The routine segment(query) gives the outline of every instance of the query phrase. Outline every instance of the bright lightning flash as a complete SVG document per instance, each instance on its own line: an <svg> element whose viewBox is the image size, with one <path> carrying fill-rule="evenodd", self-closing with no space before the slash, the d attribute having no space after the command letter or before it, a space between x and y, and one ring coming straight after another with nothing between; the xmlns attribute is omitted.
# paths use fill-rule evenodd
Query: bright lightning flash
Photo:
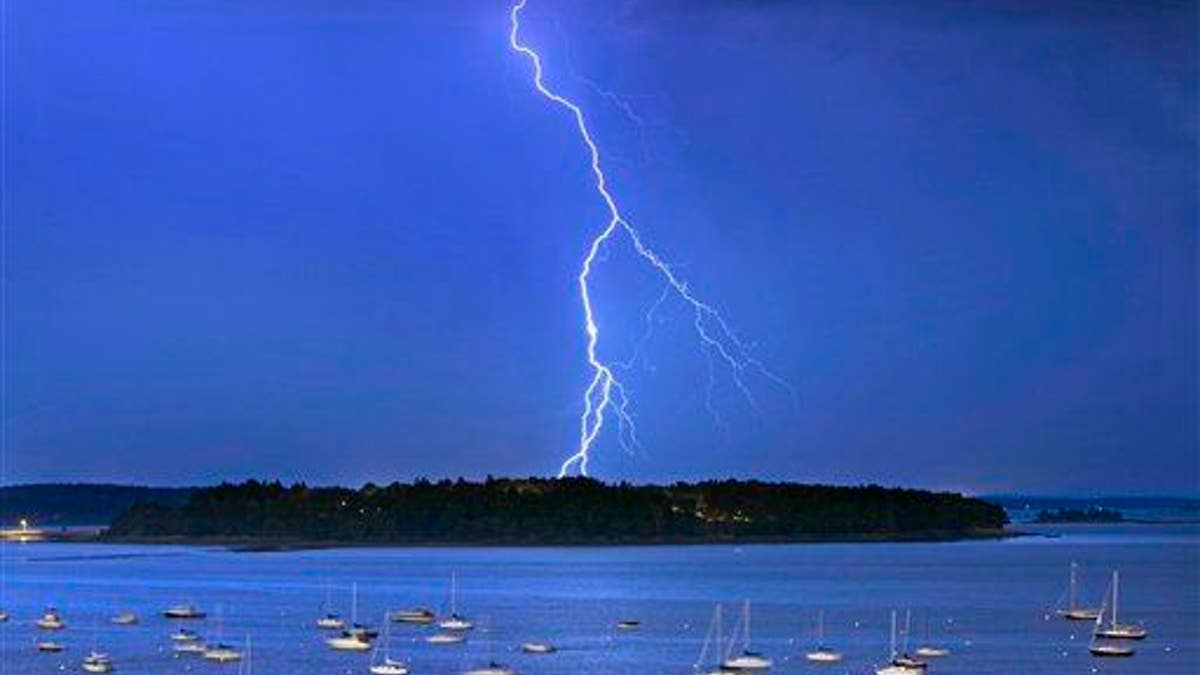
<svg viewBox="0 0 1200 675"><path fill-rule="evenodd" d="M748 371L753 371L791 391L787 383L768 371L736 336L716 309L695 296L689 287L659 255L645 244L637 230L623 216L608 186L599 151L581 107L545 84L541 56L520 39L520 16L529 0L517 0L510 10L511 27L508 41L512 50L527 57L533 66L534 86L541 95L570 112L589 155L596 190L608 209L608 223L591 241L577 277L580 299L584 313L587 339L586 357L593 376L584 393L577 449L560 465L559 478L568 475L574 467L582 475L587 475L590 452L602 429L608 412L615 417L619 426L618 441L628 449L637 443L636 428L628 407L630 402L625 386L617 378L612 367L597 355L600 331L595 319L589 281L600 251L607 242L623 233L641 259L663 278L669 290L684 301L693 311L693 325L710 361L715 357L727 366L734 384L751 406L758 406L745 379ZM707 402L710 413L719 420L709 395Z"/></svg>

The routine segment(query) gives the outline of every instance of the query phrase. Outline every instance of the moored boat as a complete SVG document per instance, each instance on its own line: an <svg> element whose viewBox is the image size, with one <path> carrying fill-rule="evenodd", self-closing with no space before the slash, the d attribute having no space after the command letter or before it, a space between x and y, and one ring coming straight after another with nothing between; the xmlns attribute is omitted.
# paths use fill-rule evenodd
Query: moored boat
<svg viewBox="0 0 1200 675"><path fill-rule="evenodd" d="M191 604L182 604L172 606L163 611L163 616L168 619L181 620L197 620L206 618L206 613L195 606Z"/></svg>
<svg viewBox="0 0 1200 675"><path fill-rule="evenodd" d="M417 607L419 608L396 610L390 613L389 617L391 621L400 623L421 624L430 624L436 619L436 615L431 609L424 607Z"/></svg>
<svg viewBox="0 0 1200 675"><path fill-rule="evenodd" d="M820 664L830 664L840 662L843 658L841 653L824 645L824 617L823 610L818 610L817 646L813 649L805 654L805 659L810 662Z"/></svg>
<svg viewBox="0 0 1200 675"><path fill-rule="evenodd" d="M111 658L106 654L92 650L82 663L83 670L90 673L107 673L114 671L114 666Z"/></svg>
<svg viewBox="0 0 1200 675"><path fill-rule="evenodd" d="M722 669L737 671L760 671L770 669L773 665L773 661L761 653L751 649L750 614L750 604L748 600L743 603L743 610L739 622L732 631L725 657L721 664ZM735 652L735 647L740 641L740 648Z"/></svg>
<svg viewBox="0 0 1200 675"><path fill-rule="evenodd" d="M44 630L61 630L66 628L66 624L58 611L55 608L51 607L46 609L43 615L34 623L38 628Z"/></svg>

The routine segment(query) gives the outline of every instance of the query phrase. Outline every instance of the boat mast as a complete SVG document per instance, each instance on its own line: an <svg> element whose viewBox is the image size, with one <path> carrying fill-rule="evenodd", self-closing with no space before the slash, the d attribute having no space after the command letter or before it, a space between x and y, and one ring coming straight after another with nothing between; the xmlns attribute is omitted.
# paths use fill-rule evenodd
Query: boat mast
<svg viewBox="0 0 1200 675"><path fill-rule="evenodd" d="M1112 602L1113 602L1111 621L1111 625L1115 629L1118 623L1117 613L1118 603L1119 581L1119 572L1114 569L1112 578L1113 590Z"/></svg>
<svg viewBox="0 0 1200 675"><path fill-rule="evenodd" d="M456 616L456 572L452 571L451 586L451 595L450 602L451 616Z"/></svg>
<svg viewBox="0 0 1200 675"><path fill-rule="evenodd" d="M823 646L824 641L823 618L823 610L819 608L818 613L818 647Z"/></svg>
<svg viewBox="0 0 1200 675"><path fill-rule="evenodd" d="M695 669L699 670L704 667L710 645L714 645L715 650L719 651L721 638L722 607L719 603L715 605L713 614L702 648L695 665Z"/></svg>
<svg viewBox="0 0 1200 675"><path fill-rule="evenodd" d="M357 582L352 582L352 624L357 624Z"/></svg>
<svg viewBox="0 0 1200 675"><path fill-rule="evenodd" d="M746 600L744 603L744 639L743 650L749 650L750 646L750 601Z"/></svg>
<svg viewBox="0 0 1200 675"><path fill-rule="evenodd" d="M907 654L909 650L909 637L911 630L911 608L906 611L906 618L904 630L904 653Z"/></svg>
<svg viewBox="0 0 1200 675"><path fill-rule="evenodd" d="M1067 609L1070 611L1076 609L1077 605L1077 563L1072 560L1070 567L1070 578Z"/></svg>
<svg viewBox="0 0 1200 675"><path fill-rule="evenodd" d="M890 651L890 659L894 660L897 655L897 637L896 633L897 629L897 615L896 610L892 610L891 615Z"/></svg>

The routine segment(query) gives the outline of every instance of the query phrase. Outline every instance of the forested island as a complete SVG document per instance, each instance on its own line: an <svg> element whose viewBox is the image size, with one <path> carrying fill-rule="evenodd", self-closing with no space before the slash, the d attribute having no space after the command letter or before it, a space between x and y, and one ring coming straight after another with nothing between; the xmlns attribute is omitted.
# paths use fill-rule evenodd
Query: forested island
<svg viewBox="0 0 1200 675"><path fill-rule="evenodd" d="M1034 523L1045 524L1072 523L1119 523L1124 521L1124 517L1121 511L1097 506L1093 506L1086 509L1066 508L1061 508L1054 510L1039 510L1034 519Z"/></svg>
<svg viewBox="0 0 1200 675"><path fill-rule="evenodd" d="M1008 520L1002 507L958 494L872 486L846 487L730 480L660 486L605 483L587 478L551 479L489 479L483 482L422 480L356 489L251 481L197 489L182 503L143 502L131 507L115 519L103 536L112 541L199 541L260 544L465 545L581 545L740 542L847 541L947 539L998 536Z"/></svg>
<svg viewBox="0 0 1200 675"><path fill-rule="evenodd" d="M185 503L193 490L189 488L164 488L92 483L41 483L37 484L11 485L0 487L0 526L11 525L23 519L43 527L76 526L105 526L136 503L153 502L168 506L176 506Z"/></svg>

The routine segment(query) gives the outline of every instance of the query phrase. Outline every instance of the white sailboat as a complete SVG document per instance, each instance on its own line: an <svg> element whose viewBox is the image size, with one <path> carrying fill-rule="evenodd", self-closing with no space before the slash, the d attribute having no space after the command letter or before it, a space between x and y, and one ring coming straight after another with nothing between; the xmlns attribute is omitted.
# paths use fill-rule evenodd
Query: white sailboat
<svg viewBox="0 0 1200 675"><path fill-rule="evenodd" d="M93 650L83 659L82 666L83 670L90 673L108 673L114 671L114 666L112 660L107 654Z"/></svg>
<svg viewBox="0 0 1200 675"><path fill-rule="evenodd" d="M1140 626L1129 624L1121 624L1118 619L1119 579L1118 571L1113 571L1110 588L1112 604L1111 605L1110 622L1106 625L1098 621L1095 632L1096 637L1107 639L1122 640L1142 640L1148 635L1147 631Z"/></svg>
<svg viewBox="0 0 1200 675"><path fill-rule="evenodd" d="M1099 636L1103 626L1104 615L1106 607L1102 606L1096 619L1092 637L1089 646L1089 652L1096 657L1120 658L1134 656L1135 652L1134 648L1123 641L1110 639L1103 639ZM1112 587L1110 587L1105 593L1105 606Z"/></svg>
<svg viewBox="0 0 1200 675"><path fill-rule="evenodd" d="M721 665L725 669L737 671L757 671L770 669L773 664L771 660L758 652L751 650L750 629L750 604L748 600L744 602L742 616L732 632L724 660ZM735 654L735 646L738 642L740 626L740 651Z"/></svg>
<svg viewBox="0 0 1200 675"><path fill-rule="evenodd" d="M821 664L828 664L840 662L843 658L841 653L826 646L824 642L824 629L823 610L818 610L818 614L817 645L815 649L806 653L804 658L811 662Z"/></svg>
<svg viewBox="0 0 1200 675"><path fill-rule="evenodd" d="M915 651L916 656L923 658L939 658L949 656L950 652L948 648L936 645L930 641L930 617L928 612L926 612L924 626L924 636L923 643Z"/></svg>
<svg viewBox="0 0 1200 675"><path fill-rule="evenodd" d="M463 631L470 630L475 626L470 620L458 614L456 602L457 589L456 574L452 572L451 576L450 599L450 616L438 623L440 629L452 631Z"/></svg>
<svg viewBox="0 0 1200 675"><path fill-rule="evenodd" d="M344 631L352 635L360 637L368 641L378 637L378 631L366 625L359 623L357 617L357 583L352 583L351 625Z"/></svg>
<svg viewBox="0 0 1200 675"><path fill-rule="evenodd" d="M243 657L242 653L233 647L223 643L223 607L218 606L217 611L217 640L215 644L207 645L204 649L201 655L206 660L221 663L229 663L238 661Z"/></svg>
<svg viewBox="0 0 1200 675"><path fill-rule="evenodd" d="M345 627L345 621L332 608L332 595L330 586L327 582L326 587L326 596L323 611L323 615L315 621L317 627L324 630L343 630Z"/></svg>
<svg viewBox="0 0 1200 675"><path fill-rule="evenodd" d="M369 669L373 675L408 675L410 671L405 662L390 658L390 625L385 614L384 622L382 646L377 646L374 651Z"/></svg>
<svg viewBox="0 0 1200 675"><path fill-rule="evenodd" d="M924 672L926 668L926 664L899 652L897 648L897 615L894 609L891 614L891 622L889 658L888 664L875 670L876 675L911 675Z"/></svg>
<svg viewBox="0 0 1200 675"><path fill-rule="evenodd" d="M107 673L114 670L114 665L112 659L105 653L99 651L97 647L98 635L99 634L98 625L93 625L92 632L92 647L88 655L83 660L81 665L84 671L91 673Z"/></svg>
<svg viewBox="0 0 1200 675"><path fill-rule="evenodd" d="M1078 601L1079 567L1077 562L1071 561L1070 566L1069 581L1066 606L1057 610L1057 615L1067 620L1084 621L1094 621L1101 611L1097 608L1080 606Z"/></svg>

